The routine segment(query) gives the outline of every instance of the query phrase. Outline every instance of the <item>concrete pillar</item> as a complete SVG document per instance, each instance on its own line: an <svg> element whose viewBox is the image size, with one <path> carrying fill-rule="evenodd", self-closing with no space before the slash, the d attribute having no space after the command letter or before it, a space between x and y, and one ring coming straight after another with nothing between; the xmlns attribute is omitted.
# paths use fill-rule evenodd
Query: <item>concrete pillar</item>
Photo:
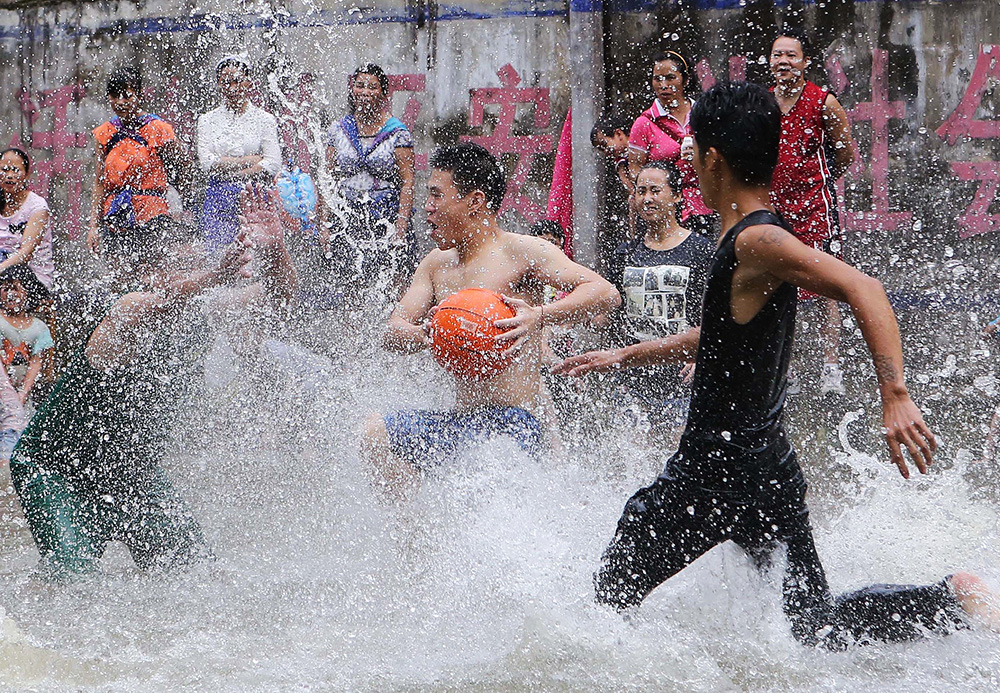
<svg viewBox="0 0 1000 693"><path fill-rule="evenodd" d="M574 257L579 263L592 267L597 266L600 185L599 162L590 141L590 131L601 110L604 100L604 88L603 9L602 0L571 0L569 18L571 81L574 224Z"/></svg>

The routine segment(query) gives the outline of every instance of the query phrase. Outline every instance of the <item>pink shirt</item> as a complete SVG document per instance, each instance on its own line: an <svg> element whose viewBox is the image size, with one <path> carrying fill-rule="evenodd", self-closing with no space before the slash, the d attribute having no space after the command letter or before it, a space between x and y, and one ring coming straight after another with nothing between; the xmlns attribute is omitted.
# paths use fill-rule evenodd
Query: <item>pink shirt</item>
<svg viewBox="0 0 1000 693"><path fill-rule="evenodd" d="M23 235L31 216L40 211L48 211L49 207L44 199L30 190L25 201L11 216L0 215L0 252L8 256L19 250L23 239ZM47 288L52 289L54 266L52 250L51 218L43 231L42 236L28 264L38 278Z"/></svg>
<svg viewBox="0 0 1000 693"><path fill-rule="evenodd" d="M659 101L655 99L651 107L636 119L629 136L629 148L648 154L649 161L666 161L675 165L682 174L682 193L685 203L680 218L682 222L694 215L708 215L712 213L703 202L698 184L697 174L690 162L680 157L682 140L692 134L689 123L690 110L687 119L682 123L660 106Z"/></svg>

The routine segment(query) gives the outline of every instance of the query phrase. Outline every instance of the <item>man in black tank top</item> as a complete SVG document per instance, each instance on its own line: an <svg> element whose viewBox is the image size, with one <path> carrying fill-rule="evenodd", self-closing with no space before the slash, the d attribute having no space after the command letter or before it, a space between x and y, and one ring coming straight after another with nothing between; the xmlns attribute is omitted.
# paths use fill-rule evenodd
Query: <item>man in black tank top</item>
<svg viewBox="0 0 1000 693"><path fill-rule="evenodd" d="M630 498L595 578L598 600L621 610L638 605L653 589L718 544L733 539L760 569L767 568L779 547L787 552L782 601L794 635L801 643L839 650L854 642L898 642L981 624L1000 630L1000 617L990 594L977 576L959 572L929 586L875 586L833 598L815 549L805 501L806 483L783 427L782 416L795 322L797 286L849 304L873 357L883 408L883 422L892 461L906 478L910 476L901 448L905 448L920 472L925 474L936 444L904 384L901 342L895 317L880 283L836 259L799 242L769 204L769 183L777 158L781 114L773 97L763 88L746 82L713 86L697 103L690 118L695 135L694 163L706 203L720 212L726 233L720 239L708 277L701 327L665 339L569 358L555 370L568 375L697 359L689 418L678 449L656 481Z"/></svg>

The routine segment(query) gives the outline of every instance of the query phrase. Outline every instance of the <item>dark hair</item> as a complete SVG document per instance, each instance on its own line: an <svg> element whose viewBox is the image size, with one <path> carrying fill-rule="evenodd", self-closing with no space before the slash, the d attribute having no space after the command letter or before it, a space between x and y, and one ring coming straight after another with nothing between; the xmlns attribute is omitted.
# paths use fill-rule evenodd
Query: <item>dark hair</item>
<svg viewBox="0 0 1000 693"><path fill-rule="evenodd" d="M378 80L383 96L389 95L389 79L385 72L379 65L372 63L366 63L354 71L349 80L349 85L353 86L355 79L360 75L365 74L375 76ZM348 103L350 112L354 113L356 106L353 95L349 89L348 96Z"/></svg>
<svg viewBox="0 0 1000 693"><path fill-rule="evenodd" d="M107 95L112 96L122 96L126 91L130 90L134 91L137 95L141 94L142 88L142 80L140 72L137 68L130 66L118 66L109 75L107 82Z"/></svg>
<svg viewBox="0 0 1000 693"><path fill-rule="evenodd" d="M651 62L651 70L658 62L671 61L676 65L682 77L684 87L687 87L692 81L692 74L688 62L680 53L671 50L669 51L662 51L653 55Z"/></svg>
<svg viewBox="0 0 1000 693"><path fill-rule="evenodd" d="M748 82L719 82L700 97L692 109L689 121L702 156L712 146L720 153L733 172L746 183L754 185L769 185L777 162L781 125L781 112L773 95L762 86Z"/></svg>
<svg viewBox="0 0 1000 693"><path fill-rule="evenodd" d="M536 237L553 236L561 240L565 238L565 233L562 227L556 220L544 219L533 224L529 231L530 235Z"/></svg>
<svg viewBox="0 0 1000 693"><path fill-rule="evenodd" d="M464 142L439 148L431 155L430 166L433 169L450 172L453 177L454 183L460 194L466 195L476 190L482 191L485 195L488 208L495 212L499 210L507 189L506 177L500 165L490 152L478 144Z"/></svg>
<svg viewBox="0 0 1000 693"><path fill-rule="evenodd" d="M773 50L773 44L780 38L790 38L799 42L801 46L804 59L812 59L812 49L804 29L786 24L779 31L775 36L771 45Z"/></svg>
<svg viewBox="0 0 1000 693"><path fill-rule="evenodd" d="M667 161L658 160L648 162L641 167L639 172L640 174L647 169L654 169L662 171L665 173L668 185L675 196L680 196L683 185L683 177L679 169L673 164Z"/></svg>
<svg viewBox="0 0 1000 693"><path fill-rule="evenodd" d="M20 282L27 293L27 299L24 305L25 313L33 313L39 305L51 297L50 291L37 277L32 269L27 264L17 264L9 267L0 274L0 284L16 281Z"/></svg>
<svg viewBox="0 0 1000 693"><path fill-rule="evenodd" d="M616 131L622 131L626 136L630 133L632 121L619 114L614 113L600 117L595 123L590 135L592 145L597 147L597 136L600 134L609 137L613 136Z"/></svg>
<svg viewBox="0 0 1000 693"><path fill-rule="evenodd" d="M0 158L1 158L8 153L12 152L18 155L23 162L26 174L30 171L30 160L28 154L24 151L15 147L11 147L0 152ZM5 192L0 189L0 213L5 214L7 213L8 200Z"/></svg>
<svg viewBox="0 0 1000 693"><path fill-rule="evenodd" d="M225 58L218 63L216 67L216 79L219 79L224 69L234 67L239 68L244 77L249 78L251 70L250 66L241 58L233 56L233 57Z"/></svg>

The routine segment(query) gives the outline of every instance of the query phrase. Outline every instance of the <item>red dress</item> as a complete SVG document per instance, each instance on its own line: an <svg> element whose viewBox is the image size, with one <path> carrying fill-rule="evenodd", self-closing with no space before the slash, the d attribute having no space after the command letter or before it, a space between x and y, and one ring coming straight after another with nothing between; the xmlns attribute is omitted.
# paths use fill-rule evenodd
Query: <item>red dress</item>
<svg viewBox="0 0 1000 693"><path fill-rule="evenodd" d="M802 92L790 111L782 116L782 126L778 160L773 176L770 195L772 203L785 220L792 226L793 232L803 242L819 248L826 242L839 236L835 202L831 190L833 180L828 167L825 153L826 135L823 119L823 107L829 92L807 80Z"/></svg>

